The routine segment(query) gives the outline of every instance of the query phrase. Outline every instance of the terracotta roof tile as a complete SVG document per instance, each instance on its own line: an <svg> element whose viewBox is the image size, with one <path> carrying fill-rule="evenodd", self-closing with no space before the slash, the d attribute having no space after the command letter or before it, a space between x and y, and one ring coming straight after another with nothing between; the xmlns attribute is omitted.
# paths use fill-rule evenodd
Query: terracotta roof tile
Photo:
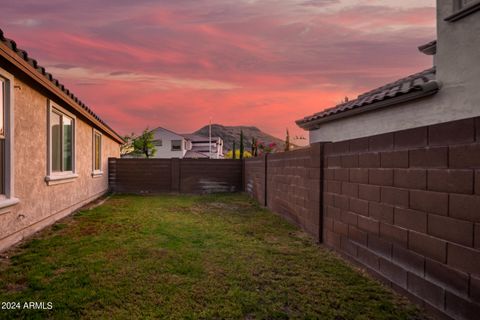
<svg viewBox="0 0 480 320"><path fill-rule="evenodd" d="M435 80L436 76L436 69L434 67L416 74L409 76L383 86L360 95L355 99L338 105L334 107L330 108L296 121L299 126L322 118L326 118L331 116L373 104L377 102L384 101L406 94L417 91L422 91L424 86L429 82Z"/></svg>

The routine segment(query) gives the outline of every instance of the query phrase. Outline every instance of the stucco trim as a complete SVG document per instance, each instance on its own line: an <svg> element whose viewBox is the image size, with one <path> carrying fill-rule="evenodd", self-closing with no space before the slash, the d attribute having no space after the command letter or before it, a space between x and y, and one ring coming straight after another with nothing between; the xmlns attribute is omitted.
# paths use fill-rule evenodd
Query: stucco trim
<svg viewBox="0 0 480 320"><path fill-rule="evenodd" d="M67 183L74 181L75 179L79 177L79 175L77 174L72 173L68 172L69 173L63 173L55 174L50 176L46 176L45 180L49 186L52 185Z"/></svg>
<svg viewBox="0 0 480 320"><path fill-rule="evenodd" d="M14 83L14 76L0 68L0 76L5 79L8 87L5 91L7 95L6 103L4 113L5 137L6 135L5 144L5 175L4 179L5 187L5 200L0 200L0 208L3 202L4 206L10 206L19 202L17 201L8 201L14 199L14 163L15 165L13 148L14 144L14 112L15 106Z"/></svg>
<svg viewBox="0 0 480 320"><path fill-rule="evenodd" d="M0 200L0 209L1 209L13 206L21 202L20 201L18 198L5 198ZM0 216L3 213L7 213L5 212L0 212Z"/></svg>

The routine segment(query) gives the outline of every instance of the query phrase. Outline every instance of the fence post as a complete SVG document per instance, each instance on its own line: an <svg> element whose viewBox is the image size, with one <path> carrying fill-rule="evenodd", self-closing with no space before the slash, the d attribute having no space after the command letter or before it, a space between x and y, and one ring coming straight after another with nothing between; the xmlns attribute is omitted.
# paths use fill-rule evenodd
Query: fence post
<svg viewBox="0 0 480 320"><path fill-rule="evenodd" d="M324 151L325 143L319 143L319 159L316 161L319 161L319 168L320 172L319 183L319 190L320 194L319 201L319 243L323 243L324 241L323 237L324 233L324 207L325 209L324 200L324 178L325 158Z"/></svg>
<svg viewBox="0 0 480 320"><path fill-rule="evenodd" d="M311 144L310 163L310 170L319 170L318 201L318 206L315 206L315 210L318 210L317 215L318 213L318 242L321 243L325 240L323 239L324 231L324 207L325 209L324 200L324 195L325 163L325 146L329 142L320 142Z"/></svg>
<svg viewBox="0 0 480 320"><path fill-rule="evenodd" d="M268 193L268 186L267 188L268 180L268 153L265 153L265 157L264 159L265 163L264 184L264 206L267 207L268 207L268 199L267 201Z"/></svg>
<svg viewBox="0 0 480 320"><path fill-rule="evenodd" d="M177 158L172 158L171 161L171 188L172 192L177 193L181 192L181 187L180 170L180 166L181 166L180 162L181 160Z"/></svg>
<svg viewBox="0 0 480 320"><path fill-rule="evenodd" d="M113 192L112 193L116 192L116 175L117 171L116 166L116 158L108 158L108 176L109 192Z"/></svg>
<svg viewBox="0 0 480 320"><path fill-rule="evenodd" d="M324 206L325 208L324 201L324 164L325 160L324 155L324 143L320 144L320 152L319 156L320 166L319 171L320 169L319 188L320 195L319 202L319 243L323 243L324 241L323 237L324 233L323 231L324 229Z"/></svg>
<svg viewBox="0 0 480 320"><path fill-rule="evenodd" d="M246 182L245 184L246 180L245 174L246 170L245 172L246 159L245 158L241 160L242 162L241 170L242 172L242 191L245 192L246 192Z"/></svg>

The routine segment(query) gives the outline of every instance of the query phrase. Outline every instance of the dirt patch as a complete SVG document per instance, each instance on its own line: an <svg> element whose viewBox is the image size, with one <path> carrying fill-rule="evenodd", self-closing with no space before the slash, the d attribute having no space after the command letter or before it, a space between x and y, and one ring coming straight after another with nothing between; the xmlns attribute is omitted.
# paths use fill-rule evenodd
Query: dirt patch
<svg viewBox="0 0 480 320"><path fill-rule="evenodd" d="M17 283L8 283L5 287L6 291L13 293L16 292L20 292L26 290L28 287L26 279L23 280Z"/></svg>
<svg viewBox="0 0 480 320"><path fill-rule="evenodd" d="M55 276L65 273L67 270L64 268L58 268L60 269L56 269L53 273Z"/></svg>
<svg viewBox="0 0 480 320"><path fill-rule="evenodd" d="M100 232L96 226L94 225L84 225L79 228L79 234L82 236L94 236L99 234Z"/></svg>
<svg viewBox="0 0 480 320"><path fill-rule="evenodd" d="M191 209L199 213L207 213L210 211L220 212L233 213L239 213L248 212L252 209L249 204L235 203L210 202L205 203L194 205Z"/></svg>

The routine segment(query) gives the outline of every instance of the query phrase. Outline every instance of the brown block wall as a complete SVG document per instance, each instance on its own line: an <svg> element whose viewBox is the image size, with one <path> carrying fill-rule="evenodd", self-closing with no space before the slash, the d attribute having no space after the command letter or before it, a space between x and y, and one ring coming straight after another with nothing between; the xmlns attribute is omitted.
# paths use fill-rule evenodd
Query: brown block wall
<svg viewBox="0 0 480 320"><path fill-rule="evenodd" d="M109 179L110 191L120 193L151 194L171 192L192 193L205 193L234 192L243 190L242 177L242 162L238 160L185 159L125 159L109 158Z"/></svg>
<svg viewBox="0 0 480 320"><path fill-rule="evenodd" d="M323 162L322 160L323 144L314 144L309 148L283 153L270 154L266 156L245 160L245 191L262 204L300 227L318 240L322 238L321 221L321 208L322 186L321 182L322 173L321 166Z"/></svg>
<svg viewBox="0 0 480 320"><path fill-rule="evenodd" d="M477 319L480 312L480 184L480 122L477 118L459 121L354 140L328 144L325 147L324 213L325 243L363 265L394 288L410 295L426 307L456 319Z"/></svg>
<svg viewBox="0 0 480 320"><path fill-rule="evenodd" d="M320 186L321 188L320 177L321 172L320 167L321 160L320 157L321 145L316 145L311 148L282 153L270 154L267 159L267 207L273 211L276 212L300 227L318 240L321 239L320 222Z"/></svg>
<svg viewBox="0 0 480 320"><path fill-rule="evenodd" d="M261 204L265 206L266 204L266 156L251 158L245 160L244 166L245 186L245 192L246 192Z"/></svg>

